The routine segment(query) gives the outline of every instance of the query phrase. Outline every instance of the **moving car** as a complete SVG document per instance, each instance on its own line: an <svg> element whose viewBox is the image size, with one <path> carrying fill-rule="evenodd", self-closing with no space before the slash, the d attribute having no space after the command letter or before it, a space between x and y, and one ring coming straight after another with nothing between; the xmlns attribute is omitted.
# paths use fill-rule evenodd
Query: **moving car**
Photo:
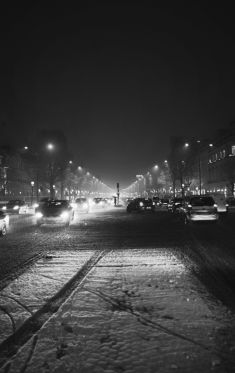
<svg viewBox="0 0 235 373"><path fill-rule="evenodd" d="M174 213L175 212L179 212L179 210L183 203L183 199L179 197L174 197L176 198L172 198L169 202L167 206L168 210L169 211Z"/></svg>
<svg viewBox="0 0 235 373"><path fill-rule="evenodd" d="M158 206L160 205L160 197L156 196L153 196L152 200L153 200L154 203L155 201L155 205Z"/></svg>
<svg viewBox="0 0 235 373"><path fill-rule="evenodd" d="M19 214L21 212L25 212L26 208L27 210L27 206L25 202L25 201L17 199L13 200L9 200L6 204L2 205L2 211L7 212L5 213L15 214Z"/></svg>
<svg viewBox="0 0 235 373"><path fill-rule="evenodd" d="M228 206L227 204L225 195L222 193L211 193L210 195L214 200L217 205L217 211L220 213L224 213L228 212Z"/></svg>
<svg viewBox="0 0 235 373"><path fill-rule="evenodd" d="M45 202L40 206L36 209L35 213L36 217L36 221L37 225L55 223L60 223L64 224L68 226L74 218L74 211L70 204L67 200L50 200L46 202Z"/></svg>
<svg viewBox="0 0 235 373"><path fill-rule="evenodd" d="M3 213L5 212L0 211L0 236L2 236L6 235L7 231L7 216Z"/></svg>
<svg viewBox="0 0 235 373"><path fill-rule="evenodd" d="M226 200L226 201L228 212L235 212L235 198L233 197L231 197Z"/></svg>
<svg viewBox="0 0 235 373"><path fill-rule="evenodd" d="M194 196L190 198L188 202L185 202L185 204L182 209L184 213L184 220L185 224L186 224L190 222L201 221L212 221L216 222L218 220L219 216L217 209L217 205L216 205L214 200L213 197L209 196Z"/></svg>
<svg viewBox="0 0 235 373"><path fill-rule="evenodd" d="M127 212L129 213L135 211L140 212L145 211L149 211L154 212L155 210L155 203L149 198L150 199L140 198L135 198L135 199L129 202L127 206Z"/></svg>
<svg viewBox="0 0 235 373"><path fill-rule="evenodd" d="M88 213L90 209L89 202L87 198L83 197L80 197L75 200L74 206L77 212Z"/></svg>
<svg viewBox="0 0 235 373"><path fill-rule="evenodd" d="M94 207L102 207L102 208L106 206L107 204L107 202L105 198L97 197L93 198L93 199L92 203Z"/></svg>
<svg viewBox="0 0 235 373"><path fill-rule="evenodd" d="M159 206L162 207L167 207L169 203L169 198L164 198L159 201Z"/></svg>

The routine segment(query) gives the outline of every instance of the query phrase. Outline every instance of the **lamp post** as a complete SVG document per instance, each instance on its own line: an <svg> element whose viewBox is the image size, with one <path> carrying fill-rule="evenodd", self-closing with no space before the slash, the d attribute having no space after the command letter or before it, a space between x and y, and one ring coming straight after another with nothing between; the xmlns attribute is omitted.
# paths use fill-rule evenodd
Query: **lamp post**
<svg viewBox="0 0 235 373"><path fill-rule="evenodd" d="M50 199L54 199L55 191L54 187L53 186L54 182L53 171L53 164L52 159L50 159L49 166L49 182L50 188L49 186L50 192ZM55 148L53 143L50 143L46 144L46 149L51 153L53 153L54 149Z"/></svg>
<svg viewBox="0 0 235 373"><path fill-rule="evenodd" d="M34 190L34 181L31 181L31 206L33 204Z"/></svg>

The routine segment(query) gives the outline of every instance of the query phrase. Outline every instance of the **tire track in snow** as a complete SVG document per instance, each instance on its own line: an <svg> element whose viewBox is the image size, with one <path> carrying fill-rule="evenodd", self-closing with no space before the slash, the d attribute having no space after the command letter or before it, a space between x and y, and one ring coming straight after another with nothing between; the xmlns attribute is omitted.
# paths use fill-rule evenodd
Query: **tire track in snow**
<svg viewBox="0 0 235 373"><path fill-rule="evenodd" d="M26 320L22 326L0 344L0 369L31 337L36 334L49 319L54 313L56 313L61 306L69 297L72 293L81 283L86 277L89 273L96 265L111 249L106 249L104 250L97 250L91 257L78 271L57 293L32 316Z"/></svg>

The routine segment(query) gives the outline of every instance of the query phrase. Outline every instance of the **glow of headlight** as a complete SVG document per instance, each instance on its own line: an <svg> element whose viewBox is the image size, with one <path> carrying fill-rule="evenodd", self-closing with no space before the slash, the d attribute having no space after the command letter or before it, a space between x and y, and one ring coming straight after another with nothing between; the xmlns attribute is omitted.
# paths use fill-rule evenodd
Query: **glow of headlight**
<svg viewBox="0 0 235 373"><path fill-rule="evenodd" d="M6 220L6 224L9 225L9 215L6 215L5 220Z"/></svg>
<svg viewBox="0 0 235 373"><path fill-rule="evenodd" d="M142 207L144 205L143 202L140 202L139 205L140 206Z"/></svg>
<svg viewBox="0 0 235 373"><path fill-rule="evenodd" d="M84 203L83 206L84 209L88 208L88 204L86 203Z"/></svg>
<svg viewBox="0 0 235 373"><path fill-rule="evenodd" d="M69 217L69 213L65 211L60 215L62 217L60 218L67 219Z"/></svg>
<svg viewBox="0 0 235 373"><path fill-rule="evenodd" d="M36 208L40 205L38 203L34 203L33 206L35 208Z"/></svg>
<svg viewBox="0 0 235 373"><path fill-rule="evenodd" d="M19 209L19 205L15 205L13 208L13 210L18 210Z"/></svg>
<svg viewBox="0 0 235 373"><path fill-rule="evenodd" d="M3 205L2 210L6 210L6 206L4 206Z"/></svg>
<svg viewBox="0 0 235 373"><path fill-rule="evenodd" d="M40 218L44 216L43 215L41 212L36 212L36 215L35 213L36 218Z"/></svg>

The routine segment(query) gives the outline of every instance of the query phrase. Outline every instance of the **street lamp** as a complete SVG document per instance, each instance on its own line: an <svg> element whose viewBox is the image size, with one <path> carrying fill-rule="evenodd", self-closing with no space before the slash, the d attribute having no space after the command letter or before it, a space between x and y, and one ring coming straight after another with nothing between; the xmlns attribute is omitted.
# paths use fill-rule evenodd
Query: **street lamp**
<svg viewBox="0 0 235 373"><path fill-rule="evenodd" d="M49 142L46 146L48 150L52 151L53 149L54 151L54 144L50 143Z"/></svg>
<svg viewBox="0 0 235 373"><path fill-rule="evenodd" d="M31 206L33 203L34 189L34 181L31 181Z"/></svg>
<svg viewBox="0 0 235 373"><path fill-rule="evenodd" d="M52 160L51 158L49 165L49 176L50 192L50 198L53 199L54 199L55 191L53 187L54 178L53 175L53 165ZM49 152L51 153L55 148L54 144L52 143L47 143L46 146L47 150L51 151Z"/></svg>

